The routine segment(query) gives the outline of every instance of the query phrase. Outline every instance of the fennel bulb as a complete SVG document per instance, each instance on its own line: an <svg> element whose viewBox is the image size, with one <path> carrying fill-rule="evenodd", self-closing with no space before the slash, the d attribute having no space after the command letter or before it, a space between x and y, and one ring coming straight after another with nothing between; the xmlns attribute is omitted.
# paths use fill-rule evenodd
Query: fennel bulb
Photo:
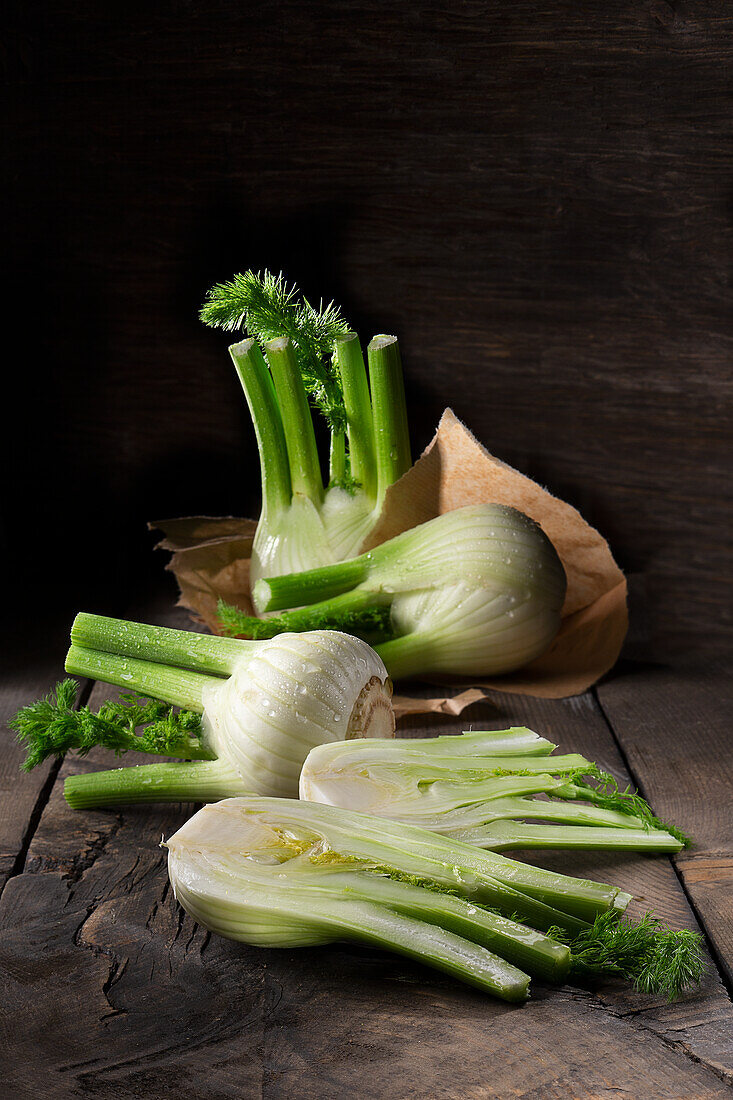
<svg viewBox="0 0 733 1100"><path fill-rule="evenodd" d="M256 432L261 464L263 504L253 545L250 572L253 587L259 579L340 561L356 554L378 517L387 487L409 468L410 460L399 354L395 337L375 337L368 349L374 413L358 339L351 333L336 342L333 360L339 370L345 397L346 433L349 440L351 461L348 480L342 460L338 461L339 472L334 472L335 443L332 438L330 485L323 487L313 425L294 347L286 336L266 342L267 364L254 340L246 340L230 348L250 409ZM344 446L344 432L340 436L339 455Z"/></svg>
<svg viewBox="0 0 733 1100"><path fill-rule="evenodd" d="M358 557L329 566L257 581L254 591L258 605L267 612L296 607L279 619L291 629L307 629L329 615L373 607L387 607L391 637L375 646L393 678L432 674L494 675L518 669L545 651L558 631L566 586L564 570L553 545L539 526L524 514L504 505L484 504L458 508L405 532Z"/></svg>
<svg viewBox="0 0 733 1100"><path fill-rule="evenodd" d="M85 753L96 743L120 751L137 750L200 760L190 764L163 763L69 777L64 792L72 807L83 808L117 802L211 800L243 793L296 795L301 766L309 750L325 740L394 736L391 685L382 661L363 640L333 631L286 634L264 641L239 641L82 614L74 620L66 670L133 690L202 715L196 730L190 721L163 723L160 711L152 716L159 725L139 737L134 730L152 715L106 703L99 715L73 711L68 694L24 708L15 719L15 727L32 754L32 763L73 748Z"/></svg>
<svg viewBox="0 0 733 1100"><path fill-rule="evenodd" d="M675 992L701 975L700 937L666 931L647 917L635 925L622 924L619 917L631 898L615 888L527 866L423 830L332 807L285 799L238 797L204 807L167 840L169 876L177 899L194 920L217 934L258 946L291 948L345 939L383 947L419 960L511 1002L527 997L530 974L560 982L575 968L585 974L620 973L651 989Z"/></svg>
<svg viewBox="0 0 733 1100"><path fill-rule="evenodd" d="M680 832L660 823L642 797L619 790L613 778L579 755L552 756L555 746L524 727L501 731L471 732L457 737L399 740L384 744L358 740L320 745L310 752L302 769L299 790L302 799L360 811L419 826L486 849L567 848L677 852L688 842Z"/></svg>
<svg viewBox="0 0 733 1100"><path fill-rule="evenodd" d="M205 323L232 331L246 327L250 337L229 347L249 407L257 439L262 479L262 509L252 549L251 584L259 579L336 562L355 555L378 518L387 488L411 467L409 439L400 356L395 336L375 336L368 348L369 382L358 340L333 304L316 311L307 301L296 302L296 288L288 288L281 276L248 272L211 289L200 314ZM328 486L324 487L309 404L309 396L326 421L331 437Z"/></svg>

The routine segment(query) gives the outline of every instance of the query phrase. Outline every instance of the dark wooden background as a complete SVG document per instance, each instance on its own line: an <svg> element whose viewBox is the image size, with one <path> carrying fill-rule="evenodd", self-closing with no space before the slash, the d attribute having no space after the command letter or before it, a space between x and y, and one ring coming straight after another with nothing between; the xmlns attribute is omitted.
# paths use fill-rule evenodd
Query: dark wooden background
<svg viewBox="0 0 733 1100"><path fill-rule="evenodd" d="M664 661L716 653L730 633L730 248L732 11L726 0L594 0L386 4L377 0L96 2L24 0L10 5L1 32L6 79L4 417L4 603L49 621L79 607L123 611L133 591L158 579L164 562L152 556L145 520L171 514L256 514L259 489L253 437L226 350L227 337L201 328L196 311L209 284L248 267L281 268L311 296L336 297L360 332L397 331L403 346L415 452L427 442L443 406L449 403L493 451L571 500L603 531L633 582L636 612L630 653Z"/></svg>

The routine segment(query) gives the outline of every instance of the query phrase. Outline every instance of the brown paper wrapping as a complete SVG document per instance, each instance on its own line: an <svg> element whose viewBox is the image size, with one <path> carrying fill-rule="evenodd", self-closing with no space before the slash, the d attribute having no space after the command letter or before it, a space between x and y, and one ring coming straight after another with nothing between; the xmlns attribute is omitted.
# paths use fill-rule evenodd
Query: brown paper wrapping
<svg viewBox="0 0 733 1100"><path fill-rule="evenodd" d="M412 468L387 491L383 512L363 548L368 549L405 530L464 505L494 502L513 506L537 521L552 541L565 568L568 583L560 630L547 651L520 671L496 678L446 679L434 681L472 689L457 696L423 700L394 697L398 716L419 713L460 713L462 709L486 695L479 688L551 698L571 696L585 691L613 666L618 656L627 630L626 582L601 534L584 521L576 509L552 495L536 483L490 454L448 408L442 416L436 435ZM151 524L166 535L159 547L173 552L168 568L176 575L180 590L179 604L192 611L196 620L218 634L216 607L219 597L252 615L249 585L249 562L256 521L232 518L195 517L160 521Z"/></svg>
<svg viewBox="0 0 733 1100"><path fill-rule="evenodd" d="M481 689L469 688L452 697L424 698L415 698L404 696L394 695L392 699L396 722L408 716L427 713L444 714L455 717L461 714L463 710L475 702L486 701L488 697Z"/></svg>

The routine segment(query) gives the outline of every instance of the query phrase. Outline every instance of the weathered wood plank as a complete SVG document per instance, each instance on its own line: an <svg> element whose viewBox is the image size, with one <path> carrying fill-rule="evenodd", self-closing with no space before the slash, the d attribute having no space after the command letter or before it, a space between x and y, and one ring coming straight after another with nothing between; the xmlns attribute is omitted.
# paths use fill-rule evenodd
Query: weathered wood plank
<svg viewBox="0 0 733 1100"><path fill-rule="evenodd" d="M45 1096L128 1097L185 1093L195 1099L259 1095L271 1098L404 1097L596 1097L614 1090L633 1097L723 1097L733 1066L731 1005L712 967L702 988L673 1006L635 995L614 983L592 988L535 986L532 1000L524 1009L509 1008L397 957L347 946L284 952L256 950L208 936L178 910L167 883L164 854L157 844L183 821L192 807L153 807L81 814L70 811L63 800L61 781L70 772L110 764L99 752L88 760L65 762L30 848L25 873L11 880L0 903L0 964L3 1002L14 1006L0 1048L15 1096L31 1096L42 1072ZM623 779L623 767L606 725L590 697L558 703L499 696L498 708L484 706L467 713L474 728L526 721L570 749L586 752ZM542 863L624 884L674 923L694 927L694 919L667 859L543 853ZM461 729L467 716L455 722L412 721L409 729Z"/></svg>
<svg viewBox="0 0 733 1100"><path fill-rule="evenodd" d="M730 670L719 668L676 670L646 667L621 671L597 689L598 698L635 776L661 816L669 815L681 824L694 840L694 847L675 856L675 864L729 982L733 987L733 818L730 795L733 788L733 756L730 750L730 725L733 702Z"/></svg>
<svg viewBox="0 0 733 1100"><path fill-rule="evenodd" d="M3 661L3 680L0 686L0 892L10 875L19 870L33 827L50 791L49 783L56 768L50 760L30 773L21 772L20 766L25 754L6 725L18 709L46 694L63 675L64 638L41 636L31 645L31 639L27 640L28 653L21 645Z"/></svg>

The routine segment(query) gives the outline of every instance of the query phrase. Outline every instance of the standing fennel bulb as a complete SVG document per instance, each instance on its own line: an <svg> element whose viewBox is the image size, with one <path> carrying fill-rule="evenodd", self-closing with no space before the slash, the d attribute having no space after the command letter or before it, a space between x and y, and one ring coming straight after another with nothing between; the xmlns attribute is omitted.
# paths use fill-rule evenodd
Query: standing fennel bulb
<svg viewBox="0 0 733 1100"><path fill-rule="evenodd" d="M522 512L500 504L481 504L456 509L407 531L352 560L303 572L259 580L255 586L256 601L265 612L297 607L277 620L289 629L308 629L328 617L382 607L389 615L388 637L375 646L393 678L428 674L500 674L523 666L548 648L559 627L566 586L565 573L555 549L540 527Z"/></svg>
<svg viewBox="0 0 733 1100"><path fill-rule="evenodd" d="M262 508L252 550L251 581L339 561L357 554L379 515L387 488L410 468L411 460L400 356L395 336L375 336L368 348L369 382L358 340L333 304L317 310L306 301L296 302L296 290L268 272L260 276L250 271L211 289L200 314L205 323L234 331L246 327L250 337L229 347L251 413L261 464ZM324 487L308 397L324 417L330 432L329 484Z"/></svg>
<svg viewBox="0 0 733 1100"><path fill-rule="evenodd" d="M393 737L394 729L390 682L382 662L363 640L334 631L287 634L264 641L238 641L80 613L73 624L66 669L73 674L89 676L203 715L195 726L189 712L184 723L156 712L153 726L138 736L134 727L152 719L148 708L106 703L98 715L74 711L63 684L55 702L46 699L21 710L13 724L29 750L29 766L74 748L84 753L97 743L122 752L133 750L195 759L195 763L161 763L68 777L64 795L74 808L143 801L207 801L244 793L296 795L301 766L309 750L324 741L360 737Z"/></svg>

